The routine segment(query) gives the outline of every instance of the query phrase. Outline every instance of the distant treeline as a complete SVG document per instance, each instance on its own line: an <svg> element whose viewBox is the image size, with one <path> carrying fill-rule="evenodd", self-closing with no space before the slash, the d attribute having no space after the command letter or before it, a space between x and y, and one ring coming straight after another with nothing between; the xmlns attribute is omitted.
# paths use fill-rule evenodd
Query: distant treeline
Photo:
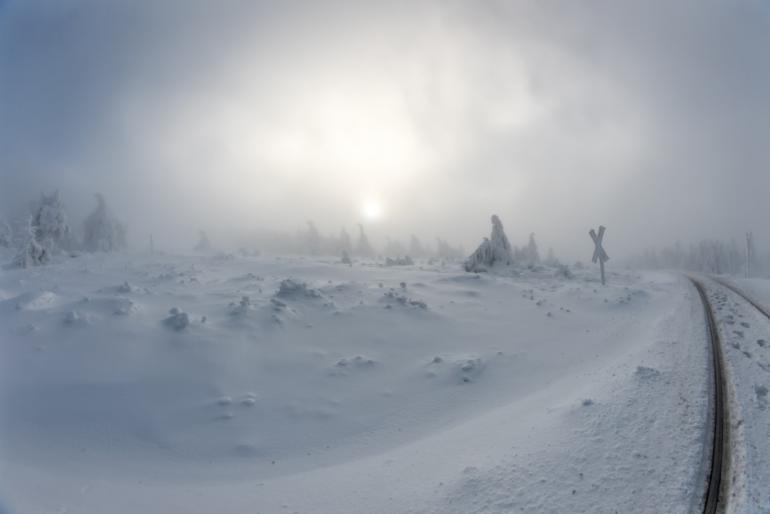
<svg viewBox="0 0 770 514"><path fill-rule="evenodd" d="M725 241L709 239L694 243L684 244L680 242L660 249L656 248L651 248L628 260L632 267L648 269L677 269L716 274L746 275L747 271L752 275L767 275L770 271L770 255L760 255L755 251L747 252L748 247L745 240L739 241L735 239Z"/></svg>

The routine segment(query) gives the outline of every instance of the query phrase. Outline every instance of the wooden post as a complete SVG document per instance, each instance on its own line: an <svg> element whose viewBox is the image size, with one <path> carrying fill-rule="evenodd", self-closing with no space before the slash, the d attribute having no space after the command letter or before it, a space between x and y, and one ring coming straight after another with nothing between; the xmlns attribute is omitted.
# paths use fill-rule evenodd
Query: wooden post
<svg viewBox="0 0 770 514"><path fill-rule="evenodd" d="M600 265L601 281L602 285L606 285L605 276L604 264L604 260L602 259L599 260Z"/></svg>

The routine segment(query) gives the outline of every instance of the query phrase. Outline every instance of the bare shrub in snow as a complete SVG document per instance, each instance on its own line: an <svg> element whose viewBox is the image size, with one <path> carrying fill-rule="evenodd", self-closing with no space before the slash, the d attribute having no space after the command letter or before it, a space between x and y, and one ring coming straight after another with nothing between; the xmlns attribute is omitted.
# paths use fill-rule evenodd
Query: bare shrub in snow
<svg viewBox="0 0 770 514"><path fill-rule="evenodd" d="M24 236L25 238L14 260L14 264L20 267L25 268L47 264L50 260L51 256L49 250L38 242L37 237L37 232L33 224L33 219L31 216L28 220Z"/></svg>
<svg viewBox="0 0 770 514"><path fill-rule="evenodd" d="M89 215L84 222L84 232L83 247L85 251L94 252L100 251L107 252L119 250L126 247L126 230L125 226L114 218L107 206L103 195L97 193L94 195L97 202L97 206Z"/></svg>
<svg viewBox="0 0 770 514"><path fill-rule="evenodd" d="M474 272L485 271L498 265L512 265L513 259L510 242L505 234L502 223L497 215L493 215L491 219L492 225L492 232L489 239L485 238L484 240L474 253L465 261L464 266L465 270L469 272Z"/></svg>

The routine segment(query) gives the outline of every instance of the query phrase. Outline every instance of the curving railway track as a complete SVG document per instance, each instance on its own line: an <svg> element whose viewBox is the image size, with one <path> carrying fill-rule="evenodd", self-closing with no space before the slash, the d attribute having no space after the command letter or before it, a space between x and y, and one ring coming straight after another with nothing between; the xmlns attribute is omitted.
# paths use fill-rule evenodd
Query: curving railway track
<svg viewBox="0 0 770 514"><path fill-rule="evenodd" d="M703 304L707 325L707 330L712 348L714 379L714 419L711 461L703 512L707 514L715 514L721 506L720 495L722 484L722 478L726 468L725 457L725 452L727 445L725 429L727 421L726 417L725 390L723 367L723 360L722 349L718 330L712 308L704 286L701 281L693 277L688 277L696 288Z"/></svg>

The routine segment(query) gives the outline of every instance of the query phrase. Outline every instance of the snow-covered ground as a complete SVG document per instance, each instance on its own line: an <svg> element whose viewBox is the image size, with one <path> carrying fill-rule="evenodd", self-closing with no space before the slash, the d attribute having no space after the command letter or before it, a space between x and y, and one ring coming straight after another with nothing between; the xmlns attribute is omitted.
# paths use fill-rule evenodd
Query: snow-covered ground
<svg viewBox="0 0 770 514"><path fill-rule="evenodd" d="M599 286L593 269L565 278L549 267L512 276L464 273L458 265L381 266L371 262L346 266L330 258L94 254L39 268L0 270L0 494L9 513L249 513L687 512L698 510L704 491L709 440L710 357L701 305L693 288L681 276L658 273L610 273L608 287Z"/></svg>
<svg viewBox="0 0 770 514"><path fill-rule="evenodd" d="M748 302L733 292L714 282L707 282L710 300L715 310L719 329L723 344L729 394L731 455L729 512L770 512L770 395L770 321ZM727 279L765 307L770 306L770 281L765 279Z"/></svg>

